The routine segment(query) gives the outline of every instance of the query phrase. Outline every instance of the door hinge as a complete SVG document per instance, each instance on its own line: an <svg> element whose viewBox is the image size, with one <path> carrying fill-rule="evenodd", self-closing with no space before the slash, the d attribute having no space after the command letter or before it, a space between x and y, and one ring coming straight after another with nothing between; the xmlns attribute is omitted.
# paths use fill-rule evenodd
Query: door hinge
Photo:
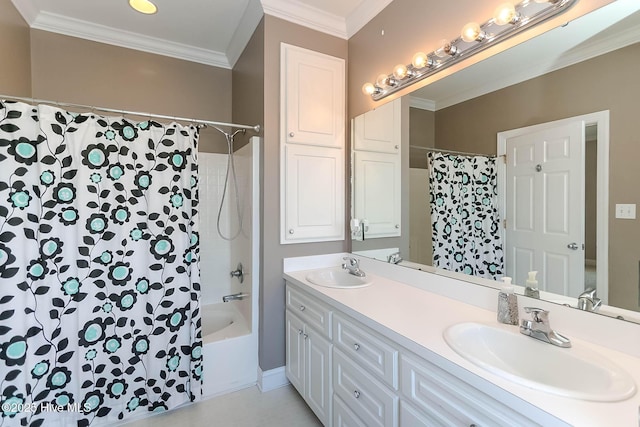
<svg viewBox="0 0 640 427"><path fill-rule="evenodd" d="M507 226L507 219L503 219L503 228L505 228L506 230Z"/></svg>

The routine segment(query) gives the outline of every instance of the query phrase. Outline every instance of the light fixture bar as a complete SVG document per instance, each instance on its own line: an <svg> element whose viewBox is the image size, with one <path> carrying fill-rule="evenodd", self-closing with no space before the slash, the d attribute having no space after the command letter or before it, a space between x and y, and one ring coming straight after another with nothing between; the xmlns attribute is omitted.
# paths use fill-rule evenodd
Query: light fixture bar
<svg viewBox="0 0 640 427"><path fill-rule="evenodd" d="M444 40L441 47L421 58L420 67L415 65L415 56L411 64L406 65L407 71L401 79L397 71L399 66L394 67L395 74L390 74L384 79L384 74L380 75L375 84L367 83L363 86L363 92L377 101L386 97L476 54L562 13L563 13L580 0L524 0L508 11L503 11L509 19L505 19L504 14L498 15L499 9L509 4L502 4L496 11L496 16L480 25L472 23L465 25L462 35L451 41ZM420 53L415 55L425 55Z"/></svg>

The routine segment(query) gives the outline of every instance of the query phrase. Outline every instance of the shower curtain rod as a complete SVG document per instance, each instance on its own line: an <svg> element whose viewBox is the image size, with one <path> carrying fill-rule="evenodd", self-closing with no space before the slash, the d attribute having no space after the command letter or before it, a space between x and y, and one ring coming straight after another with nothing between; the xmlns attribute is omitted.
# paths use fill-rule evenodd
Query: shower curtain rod
<svg viewBox="0 0 640 427"><path fill-rule="evenodd" d="M470 156L483 156L493 158L497 157L496 155L492 155L475 153L464 152L452 150L443 149L428 147L423 147L415 145L410 145L409 147L413 149L417 149L422 150L436 152L441 152L450 154L454 154Z"/></svg>
<svg viewBox="0 0 640 427"><path fill-rule="evenodd" d="M0 99L6 99L27 102L33 104L48 104L60 107L67 107L88 109L92 111L98 111L122 114L123 115L130 115L185 122L214 127L219 131L226 134L227 133L217 128L217 126L225 126L240 129L250 129L258 133L262 127L259 125L246 125L189 118L187 118L149 113L115 109L103 107L99 107L79 104L59 102L39 99L12 96L0 94Z"/></svg>

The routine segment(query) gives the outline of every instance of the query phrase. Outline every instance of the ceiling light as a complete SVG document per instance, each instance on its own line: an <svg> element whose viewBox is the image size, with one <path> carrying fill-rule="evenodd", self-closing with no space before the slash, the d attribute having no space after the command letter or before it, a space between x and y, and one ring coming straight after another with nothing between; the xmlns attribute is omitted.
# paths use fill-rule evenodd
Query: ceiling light
<svg viewBox="0 0 640 427"><path fill-rule="evenodd" d="M149 0L129 0L129 4L132 8L141 13L146 14L155 14L157 11L157 6Z"/></svg>

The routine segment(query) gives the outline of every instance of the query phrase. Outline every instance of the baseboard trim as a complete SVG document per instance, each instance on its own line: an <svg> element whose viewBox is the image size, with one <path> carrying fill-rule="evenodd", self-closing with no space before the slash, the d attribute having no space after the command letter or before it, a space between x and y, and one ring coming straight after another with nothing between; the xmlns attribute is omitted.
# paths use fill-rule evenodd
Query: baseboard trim
<svg viewBox="0 0 640 427"><path fill-rule="evenodd" d="M258 366L258 380L257 385L261 392L266 392L288 385L289 383L288 379L287 379L284 366L277 368L266 371L262 371L262 369Z"/></svg>

